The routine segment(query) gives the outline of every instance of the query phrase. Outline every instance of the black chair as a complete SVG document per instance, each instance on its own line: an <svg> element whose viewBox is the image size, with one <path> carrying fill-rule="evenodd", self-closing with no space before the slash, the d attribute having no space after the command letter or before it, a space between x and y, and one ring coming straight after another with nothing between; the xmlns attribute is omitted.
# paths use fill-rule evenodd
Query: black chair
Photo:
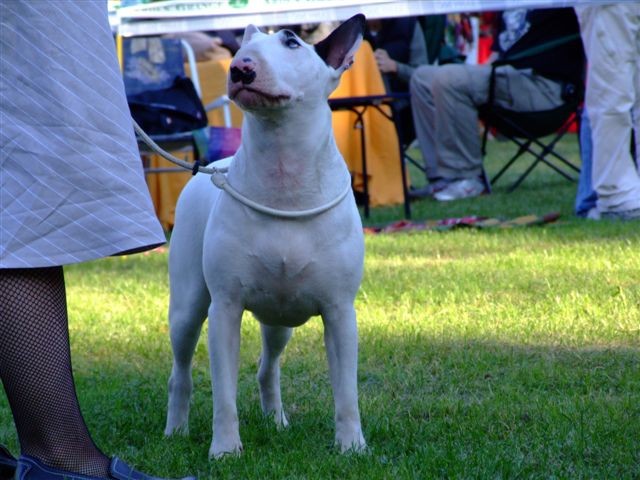
<svg viewBox="0 0 640 480"><path fill-rule="evenodd" d="M193 154L194 165L205 164L234 154L239 145L241 132L236 128L232 128L228 97L223 95L207 105L203 105L195 55L192 48L184 39L150 37L139 39L125 39L123 43L123 72L125 88L132 115L139 122L146 119L148 128L140 124L152 140L165 151ZM137 135L138 144L141 154L145 173L184 173L184 167L151 167L149 159L156 152ZM207 112L219 108L223 109L224 127L208 126ZM187 78L184 67L184 57L186 57L191 75Z"/></svg>
<svg viewBox="0 0 640 480"><path fill-rule="evenodd" d="M517 145L517 151L497 173L489 180L485 172L484 179L488 189L519 159L527 152L534 157L533 161L509 188L509 192L515 190L538 164L544 164L569 181L577 181L575 174L579 173L580 168L555 150L555 146L569 130L573 122L579 122L584 94L584 84L565 84L563 94L563 104L553 109L542 111L514 111L495 104L496 70L501 66L521 58L537 54L548 49L580 38L578 34L567 36L549 43L525 51L511 58L495 62L492 66L490 81L489 102L479 108L480 117L484 123L484 130L482 144L482 154L486 157L486 147L490 131L494 130Z"/></svg>
<svg viewBox="0 0 640 480"><path fill-rule="evenodd" d="M126 93L132 115L153 141L163 149L169 151L192 152L196 162L206 152L207 138L205 131L208 122L202 101L194 52L185 40L154 37L128 38L123 40L123 76ZM138 136L137 137L145 173L185 172L183 168L176 167L153 168L149 164L149 156L155 152ZM187 57L192 78L186 78L183 57ZM189 113L180 111L182 105L189 106ZM197 128L186 128L183 124L197 124Z"/></svg>

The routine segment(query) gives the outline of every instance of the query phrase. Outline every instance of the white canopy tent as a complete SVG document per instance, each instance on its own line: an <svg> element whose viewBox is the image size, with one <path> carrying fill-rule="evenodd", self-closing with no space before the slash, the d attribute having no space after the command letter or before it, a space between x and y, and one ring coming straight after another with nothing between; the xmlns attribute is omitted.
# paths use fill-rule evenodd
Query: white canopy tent
<svg viewBox="0 0 640 480"><path fill-rule="evenodd" d="M250 23L260 26L313 23L324 21L338 21L346 19L358 13L362 13L369 18L380 18L489 10L501 10L511 8L551 8L573 6L579 4L603 4L616 2L604 0L165 0L162 1L120 8L117 12L115 22L118 33L123 36L149 35L204 30L215 30L243 28Z"/></svg>

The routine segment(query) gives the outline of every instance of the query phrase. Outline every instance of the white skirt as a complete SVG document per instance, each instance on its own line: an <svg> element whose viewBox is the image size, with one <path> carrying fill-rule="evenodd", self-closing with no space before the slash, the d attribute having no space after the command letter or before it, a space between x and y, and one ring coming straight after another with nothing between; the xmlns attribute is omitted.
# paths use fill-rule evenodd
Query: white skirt
<svg viewBox="0 0 640 480"><path fill-rule="evenodd" d="M0 143L0 268L22 268L54 266L86 261L127 251L145 249L165 242L164 234L155 215L143 172L115 52L115 44L107 18L106 1L29 0L19 2L0 0Z"/></svg>

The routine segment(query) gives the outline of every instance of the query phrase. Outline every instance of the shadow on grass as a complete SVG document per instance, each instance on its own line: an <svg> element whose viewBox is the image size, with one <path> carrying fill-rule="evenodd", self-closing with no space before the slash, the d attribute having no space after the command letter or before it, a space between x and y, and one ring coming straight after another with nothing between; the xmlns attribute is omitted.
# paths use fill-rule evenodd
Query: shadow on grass
<svg viewBox="0 0 640 480"><path fill-rule="evenodd" d="M241 457L210 463L206 458L211 435L211 396L207 365L200 362L193 371L195 387L189 437L163 439L167 366L166 358L149 359L147 363L133 367L124 359L105 371L97 365L75 372L85 417L96 440L105 451L115 453L151 472L170 475L198 472L202 478L531 478L638 478L640 459L636 443L640 436L640 351L636 348L572 348L530 347L491 341L400 338L384 334L375 339L362 337L359 373L360 399L364 430L371 450L364 456L340 456L332 449L333 423L332 399L322 345L304 346L302 354L286 354L283 363L283 396L292 427L280 433L260 414L254 361L242 360L238 400L245 452ZM4 441L17 448L5 399L0 400L0 429ZM129 347L113 345L116 352Z"/></svg>

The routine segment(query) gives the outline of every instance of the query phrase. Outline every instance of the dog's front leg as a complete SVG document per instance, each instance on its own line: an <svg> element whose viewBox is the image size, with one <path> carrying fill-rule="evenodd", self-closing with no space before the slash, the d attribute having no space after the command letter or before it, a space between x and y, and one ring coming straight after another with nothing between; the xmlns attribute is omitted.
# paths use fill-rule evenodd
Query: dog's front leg
<svg viewBox="0 0 640 480"><path fill-rule="evenodd" d="M324 324L324 336L329 366L330 377L334 394L336 432L335 433L335 443L340 447L341 453L349 450L362 451L366 446L361 427L358 403L357 378L357 367L358 345L356 319L355 311L352 305L341 306L335 306L324 312L322 316Z"/></svg>
<svg viewBox="0 0 640 480"><path fill-rule="evenodd" d="M209 450L209 457L219 458L225 454L231 453L238 454L242 449L239 431L239 425L236 402L240 339L240 329L243 310L241 306L228 303L224 305L217 305L224 302L214 302L209 311L209 332L208 336L213 394L213 440Z"/></svg>

